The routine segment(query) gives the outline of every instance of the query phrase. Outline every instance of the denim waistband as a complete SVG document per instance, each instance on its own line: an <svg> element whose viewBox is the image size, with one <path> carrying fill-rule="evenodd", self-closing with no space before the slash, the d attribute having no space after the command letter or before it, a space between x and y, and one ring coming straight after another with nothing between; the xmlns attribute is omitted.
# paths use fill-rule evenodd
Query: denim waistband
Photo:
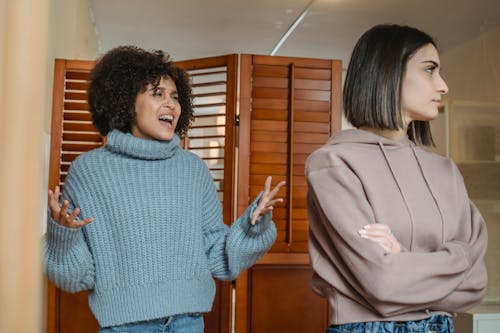
<svg viewBox="0 0 500 333"><path fill-rule="evenodd" d="M448 316L439 314L435 314L430 317L422 320L414 321L386 321L366 322L352 323L337 325L333 325L328 328L327 333L454 333L454 323L452 318Z"/></svg>

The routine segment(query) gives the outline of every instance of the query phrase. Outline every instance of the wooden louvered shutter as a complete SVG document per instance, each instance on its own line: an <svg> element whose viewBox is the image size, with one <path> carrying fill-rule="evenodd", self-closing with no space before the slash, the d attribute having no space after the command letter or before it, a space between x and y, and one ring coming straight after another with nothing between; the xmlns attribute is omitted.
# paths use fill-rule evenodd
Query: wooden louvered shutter
<svg viewBox="0 0 500 333"><path fill-rule="evenodd" d="M272 212L278 231L277 241L269 252L253 267L236 280L236 333L251 332L325 332L327 324L327 303L312 293L310 285L312 273L307 252L308 226L306 207L307 188L304 169L307 156L325 143L333 131L339 130L341 125L341 61L334 60L242 55L241 60L239 161L238 188L238 209L240 213L262 189L266 176L273 175L273 184L286 179L287 187L279 194L286 200Z"/></svg>
<svg viewBox="0 0 500 333"><path fill-rule="evenodd" d="M177 62L182 67L191 75L194 101L195 119L184 141L184 147L197 154L205 161L211 172L222 204L224 222L229 225L234 219L234 183L235 161L234 157L235 147L235 125L238 57L234 55L223 56ZM216 280L217 292L211 312L205 315L205 332L219 333L230 332L231 324L232 285L228 282Z"/></svg>
<svg viewBox="0 0 500 333"><path fill-rule="evenodd" d="M64 186L64 181L71 163L79 154L102 145L104 141L92 124L87 102L86 94L88 74L95 63L91 61L80 61L56 59L54 71L51 144L49 174L49 188L53 189L57 185ZM61 291L48 281L46 291L46 333L79 332L98 332L98 326L88 306L87 292L72 294Z"/></svg>
<svg viewBox="0 0 500 333"><path fill-rule="evenodd" d="M234 213L233 185L234 179L234 124L236 104L237 55L230 55L179 62L177 64L189 71L192 76L195 110L195 118L192 128L183 142L184 148L192 150L204 159L212 173L223 206L224 222L231 223ZM49 187L53 189L57 185L64 186L64 181L71 162L81 153L101 146L105 141L93 126L88 108L86 94L88 74L96 62L57 59L55 62L54 77ZM88 306L87 292L72 294L63 292L47 281L46 296L46 333L98 332L98 325ZM205 316L205 332L209 333L230 332L231 296L230 283L217 282L217 292L212 312Z"/></svg>

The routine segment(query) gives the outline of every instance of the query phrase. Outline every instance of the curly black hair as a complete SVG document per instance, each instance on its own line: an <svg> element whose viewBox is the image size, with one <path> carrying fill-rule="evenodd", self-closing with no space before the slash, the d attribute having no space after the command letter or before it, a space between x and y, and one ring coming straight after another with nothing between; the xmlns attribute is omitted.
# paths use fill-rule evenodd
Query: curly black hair
<svg viewBox="0 0 500 333"><path fill-rule="evenodd" d="M181 113L175 131L180 137L184 136L194 118L194 113L192 103L192 90L189 76L187 72L174 64L169 55L159 50L148 51L134 46L119 46L109 51L99 59L89 75L88 102L94 125L103 136L107 135L112 129L117 129L123 132L130 132L136 116L135 109L135 103L138 93L144 92L151 83L155 88L159 85L161 78L170 78L175 82L181 108Z"/></svg>

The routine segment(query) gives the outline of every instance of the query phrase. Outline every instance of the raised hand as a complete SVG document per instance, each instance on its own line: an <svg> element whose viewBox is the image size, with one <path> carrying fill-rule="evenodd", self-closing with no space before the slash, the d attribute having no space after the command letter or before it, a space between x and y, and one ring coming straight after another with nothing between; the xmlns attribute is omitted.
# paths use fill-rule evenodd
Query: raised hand
<svg viewBox="0 0 500 333"><path fill-rule="evenodd" d="M78 220L77 216L81 210L79 208L75 208L72 212L68 212L69 202L66 200L63 201L62 206L59 206L59 198L61 194L59 186L56 186L54 191L49 189L48 194L48 204L51 211L51 215L55 222L65 227L70 228L79 228L84 226L95 220L91 217L87 218L84 220Z"/></svg>
<svg viewBox="0 0 500 333"><path fill-rule="evenodd" d="M377 223L373 224L369 224L365 226L357 232L364 238L369 239L375 242L383 248L386 254L393 254L401 252L401 246L399 242L392 233L389 227L385 224Z"/></svg>
<svg viewBox="0 0 500 333"><path fill-rule="evenodd" d="M273 210L275 204L279 202L283 202L283 198L274 198L282 186L284 186L286 182L282 181L271 190L271 185L272 177L268 176L265 182L264 189L264 193L259 201L258 205L254 211L251 222L254 226L259 216L267 213Z"/></svg>

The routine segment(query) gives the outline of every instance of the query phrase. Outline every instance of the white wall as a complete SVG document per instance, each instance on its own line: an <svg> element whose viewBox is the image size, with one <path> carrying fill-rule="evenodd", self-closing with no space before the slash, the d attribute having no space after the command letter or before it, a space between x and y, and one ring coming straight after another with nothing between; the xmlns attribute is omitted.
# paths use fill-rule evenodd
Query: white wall
<svg viewBox="0 0 500 333"><path fill-rule="evenodd" d="M442 72L443 76L449 87L448 97L454 99L469 100L487 102L500 102L500 25L495 28L482 34L478 37L441 54Z"/></svg>

